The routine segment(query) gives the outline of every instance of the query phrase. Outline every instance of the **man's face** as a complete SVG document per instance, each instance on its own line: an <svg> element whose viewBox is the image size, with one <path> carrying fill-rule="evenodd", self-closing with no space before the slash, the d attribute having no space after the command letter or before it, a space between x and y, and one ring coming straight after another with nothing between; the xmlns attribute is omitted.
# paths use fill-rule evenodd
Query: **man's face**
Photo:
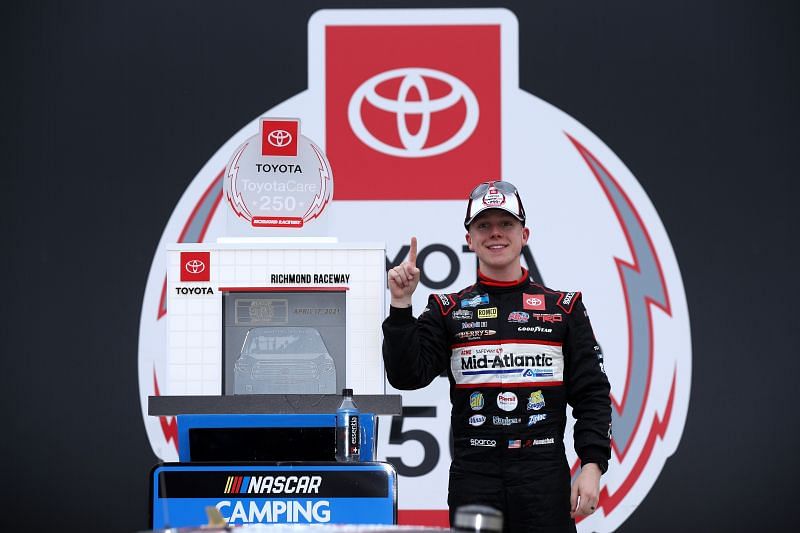
<svg viewBox="0 0 800 533"><path fill-rule="evenodd" d="M466 238L470 250L475 252L480 262L481 269L488 275L492 271L514 270L519 264L519 259L522 248L528 241L530 231L518 220L510 214L502 210L490 209L481 214L470 224Z"/></svg>

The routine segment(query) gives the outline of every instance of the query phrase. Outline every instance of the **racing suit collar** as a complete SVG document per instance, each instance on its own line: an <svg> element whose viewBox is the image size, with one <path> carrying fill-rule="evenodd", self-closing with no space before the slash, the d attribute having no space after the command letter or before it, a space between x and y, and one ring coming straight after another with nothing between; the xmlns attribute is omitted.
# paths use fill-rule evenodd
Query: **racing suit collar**
<svg viewBox="0 0 800 533"><path fill-rule="evenodd" d="M525 284L529 281L529 274L528 270L521 266L521 277L513 281L501 281L495 280L486 276L478 269L478 280L480 284L488 288L512 288L519 287Z"/></svg>

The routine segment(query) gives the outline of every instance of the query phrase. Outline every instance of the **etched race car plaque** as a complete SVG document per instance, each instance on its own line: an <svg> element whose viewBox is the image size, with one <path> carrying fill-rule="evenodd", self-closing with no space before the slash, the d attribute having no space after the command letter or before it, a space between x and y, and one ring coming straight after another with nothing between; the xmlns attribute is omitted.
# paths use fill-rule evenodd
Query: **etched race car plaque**
<svg viewBox="0 0 800 533"><path fill-rule="evenodd" d="M223 371L222 394L334 394L346 386L347 380L346 345L346 291L297 291L289 290L266 293L246 290L232 290L223 292Z"/></svg>
<svg viewBox="0 0 800 533"><path fill-rule="evenodd" d="M286 325L288 322L288 299L274 299L264 298L256 299L242 298L236 300L235 307L235 325Z"/></svg>

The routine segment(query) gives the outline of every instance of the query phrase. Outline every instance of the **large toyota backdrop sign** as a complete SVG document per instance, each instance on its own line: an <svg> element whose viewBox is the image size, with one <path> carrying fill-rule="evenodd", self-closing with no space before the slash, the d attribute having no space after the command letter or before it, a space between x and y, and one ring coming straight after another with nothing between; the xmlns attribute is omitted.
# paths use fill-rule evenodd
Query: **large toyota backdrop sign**
<svg viewBox="0 0 800 533"><path fill-rule="evenodd" d="M581 290L604 354L607 373L612 386L613 448L609 470L602 478L599 511L579 523L579 531L612 531L628 518L653 485L668 458L678 447L688 409L691 374L691 348L688 311L678 264L660 217L634 176L605 144L576 120L518 87L518 25L512 12L497 9L441 10L331 10L314 13L308 25L308 89L263 112L261 116L300 117L305 135L323 145L337 179L335 196L329 208L329 234L343 241L384 241L387 246L387 269L405 259L411 235L418 237L422 277L414 301L415 313L420 313L430 292L455 292L475 281L476 258L465 248L463 222L466 196L477 181L502 177L518 186L525 204L532 235L523 260L546 285L559 290ZM178 242L212 242L225 233L222 187L225 165L237 146L260 130L257 116L212 155L180 199L164 231L149 274L141 315L139 355L140 398L149 439L155 453L164 460L177 459L175 419L146 417L147 396L169 393L158 388L166 373L166 245ZM383 419L378 444L380 456L396 465L399 475L399 522L446 525L446 494L450 453L448 380L440 378L422 391L403 392L404 415ZM574 475L578 467L568 428L566 444Z"/></svg>

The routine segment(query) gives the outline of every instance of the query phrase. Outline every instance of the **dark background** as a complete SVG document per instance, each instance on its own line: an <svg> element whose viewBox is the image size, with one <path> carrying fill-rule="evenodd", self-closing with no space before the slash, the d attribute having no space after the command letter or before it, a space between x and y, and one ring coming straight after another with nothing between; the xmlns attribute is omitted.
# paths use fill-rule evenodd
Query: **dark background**
<svg viewBox="0 0 800 533"><path fill-rule="evenodd" d="M146 277L161 233L182 192L206 160L237 130L265 110L306 88L306 31L309 15L323 7L488 7L492 2L231 2L153 0L129 2L4 2L0 19L2 46L2 225L6 251L0 257L5 287L0 337L3 368L2 499L6 519L32 530L61 527L102 531L131 531L147 527L148 470L155 462L142 424L137 377L138 323ZM676 454L669 459L653 489L620 531L773 531L794 523L792 478L798 474L797 417L798 334L795 324L797 233L798 59L800 8L794 1L540 1L504 3L520 18L520 87L570 114L596 133L628 166L652 199L670 236L682 272L692 321L693 385L686 428Z"/></svg>

